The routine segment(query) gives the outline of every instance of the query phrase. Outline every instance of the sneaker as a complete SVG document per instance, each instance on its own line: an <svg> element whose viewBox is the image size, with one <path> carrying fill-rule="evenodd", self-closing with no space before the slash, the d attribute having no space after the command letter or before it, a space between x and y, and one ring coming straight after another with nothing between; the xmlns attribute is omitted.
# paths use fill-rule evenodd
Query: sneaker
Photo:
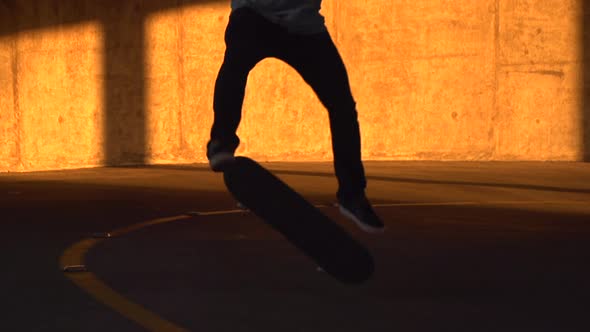
<svg viewBox="0 0 590 332"><path fill-rule="evenodd" d="M211 169L215 172L222 172L235 161L234 152L229 150L224 149L222 145L219 141L213 140L207 144L207 156Z"/></svg>
<svg viewBox="0 0 590 332"><path fill-rule="evenodd" d="M339 203L339 210L343 215L351 220L364 231L370 233L383 233L385 229L384 225L373 209L370 203L364 194L360 198L341 201Z"/></svg>

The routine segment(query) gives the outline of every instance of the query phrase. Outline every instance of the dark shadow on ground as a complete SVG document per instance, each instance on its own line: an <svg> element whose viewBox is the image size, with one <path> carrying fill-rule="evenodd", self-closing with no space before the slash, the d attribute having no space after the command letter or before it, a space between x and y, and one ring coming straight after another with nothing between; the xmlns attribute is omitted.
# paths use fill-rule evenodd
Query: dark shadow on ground
<svg viewBox="0 0 590 332"><path fill-rule="evenodd" d="M590 189L565 188L545 186L522 184L510 184L492 183L478 182L456 181L450 181L428 180L423 179L401 178L378 176L366 176L367 180L371 180L391 182L423 184L457 185L481 186L486 187L508 188L517 189L560 192L569 193L590 193ZM276 171L272 171L278 174L293 175L318 176L324 177L329 176L335 176L328 173L320 173L300 171L292 171L278 170Z"/></svg>
<svg viewBox="0 0 590 332"><path fill-rule="evenodd" d="M455 185L480 186L483 187L519 189L541 191L547 191L569 193L590 193L590 189L576 188L568 188L548 186L527 184L475 182L463 181L434 180L428 179L399 178L387 176L383 176L367 175L367 180L401 183L426 184ZM212 172L207 164L198 164L194 165L145 165L144 168L163 169L184 170L192 172ZM280 170L269 168L267 169L277 175L291 175L302 176L325 177L335 177L335 173L286 170ZM134 168L137 166L128 166Z"/></svg>
<svg viewBox="0 0 590 332"><path fill-rule="evenodd" d="M99 277L121 294L189 330L234 331L423 331L446 330L477 331L583 331L588 325L586 310L590 293L590 270L585 253L590 252L590 228L584 215L495 208L445 207L378 208L390 231L381 236L366 235L342 220L334 208L324 210L370 248L376 259L376 273L373 279L360 287L345 286L315 269L314 265L271 228L253 216L217 216L156 226L141 230L125 238L101 243L89 253L88 263Z"/></svg>
<svg viewBox="0 0 590 332"><path fill-rule="evenodd" d="M104 106L104 165L133 164L145 164L146 148L145 71L144 65L145 59L144 30L145 18L152 13L181 6L192 5L205 5L222 2L222 0L145 0L141 1L63 0L5 0L0 2L0 36L10 35L29 30L40 30L95 20L102 22L105 41L104 48L106 53L104 57Z"/></svg>
<svg viewBox="0 0 590 332"><path fill-rule="evenodd" d="M502 208L451 206L405 207L376 208L389 229L383 236L366 235L342 219L335 207L321 209L368 247L376 258L376 272L372 281L359 287L346 287L316 270L316 266L262 221L249 214L201 216L162 225L148 227L107 241L91 250L86 261L92 271L121 294L175 323L195 330L218 331L408 331L412 330L521 331L587 331L590 267L587 263L590 231L587 215ZM132 185L78 183L71 181L37 181L18 176L0 183L0 223L2 230L0 260L5 267L0 276L4 302L10 304L10 313L2 322L9 330L110 331L135 331L136 326L89 296L64 277L58 264L59 257L67 247L96 232L106 232L160 217L180 215L189 210L206 211L236 208L233 199L221 186L210 191L155 185L163 178L146 181L135 179Z"/></svg>
<svg viewBox="0 0 590 332"><path fill-rule="evenodd" d="M11 313L3 315L2 326L5 331L145 331L111 309L94 300L64 276L60 268L59 259L66 248L96 232L105 232L157 218L179 215L191 210L220 209L230 207L232 203L228 198L229 194L220 191L214 192L176 188L161 188L148 183L133 186L122 185L89 184L59 181L23 181L16 179L0 182L0 223L2 237L0 241L0 261L3 265L0 281L2 285L3 311Z"/></svg>

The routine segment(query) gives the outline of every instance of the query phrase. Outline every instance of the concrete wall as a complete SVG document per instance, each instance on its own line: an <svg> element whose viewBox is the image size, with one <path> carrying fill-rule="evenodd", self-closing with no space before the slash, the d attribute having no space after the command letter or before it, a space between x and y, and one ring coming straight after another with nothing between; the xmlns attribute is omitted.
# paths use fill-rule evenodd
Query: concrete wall
<svg viewBox="0 0 590 332"><path fill-rule="evenodd" d="M469 160L583 160L590 146L588 106L582 58L587 58L583 20L583 0L481 0L347 1L325 0L322 13L347 65L361 123L364 159ZM107 164L203 162L212 116L213 85L224 51L223 34L229 14L229 2L208 0L137 0L121 2L89 0L0 1L0 171L20 171L95 166ZM293 70L277 60L268 59L260 63L250 75L240 133L243 143L237 152L262 160L332 160L327 114L311 90Z"/></svg>
<svg viewBox="0 0 590 332"><path fill-rule="evenodd" d="M582 106L581 110L582 120L582 128L581 139L583 146L583 160L590 163L590 2L584 0L582 3L581 21L582 21L580 37L581 50L582 68L581 72L582 78L580 85L582 92Z"/></svg>
<svg viewBox="0 0 590 332"><path fill-rule="evenodd" d="M18 112L16 108L17 102L15 99L15 93L14 89L16 85L14 81L16 77L14 65L15 54L14 53L14 38L10 37L0 38L0 136L0 171L13 169L18 165L20 148Z"/></svg>

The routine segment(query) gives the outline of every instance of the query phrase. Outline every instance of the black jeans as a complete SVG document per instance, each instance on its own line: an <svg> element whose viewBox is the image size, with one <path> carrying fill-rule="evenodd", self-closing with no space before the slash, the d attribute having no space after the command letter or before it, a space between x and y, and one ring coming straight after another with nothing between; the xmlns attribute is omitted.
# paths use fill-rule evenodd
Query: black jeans
<svg viewBox="0 0 590 332"><path fill-rule="evenodd" d="M361 141L355 101L352 95L345 66L337 49L328 32L310 35L291 34L285 28L269 21L249 8L241 8L232 12L225 34L226 51L224 60L216 81L214 99L214 122L211 132L211 139L221 142L227 150L234 151L240 143L236 133L241 118L241 114L248 74L258 62L269 57L280 59L294 68L311 87L328 111L330 124L335 171L339 186L337 195L340 200L364 193L366 182L361 156Z"/></svg>

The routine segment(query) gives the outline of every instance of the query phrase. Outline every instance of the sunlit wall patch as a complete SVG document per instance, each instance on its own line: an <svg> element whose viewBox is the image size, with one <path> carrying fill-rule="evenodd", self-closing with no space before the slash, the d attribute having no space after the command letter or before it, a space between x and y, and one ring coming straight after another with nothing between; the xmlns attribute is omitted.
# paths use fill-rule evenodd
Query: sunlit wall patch
<svg viewBox="0 0 590 332"><path fill-rule="evenodd" d="M20 113L21 139L21 157L24 167L28 170L55 168L62 169L76 167L81 164L96 165L100 163L101 146L96 143L102 140L103 88L103 74L102 60L104 55L102 27L99 21L89 21L20 32L17 39L18 66L16 73L18 84L18 106Z"/></svg>

